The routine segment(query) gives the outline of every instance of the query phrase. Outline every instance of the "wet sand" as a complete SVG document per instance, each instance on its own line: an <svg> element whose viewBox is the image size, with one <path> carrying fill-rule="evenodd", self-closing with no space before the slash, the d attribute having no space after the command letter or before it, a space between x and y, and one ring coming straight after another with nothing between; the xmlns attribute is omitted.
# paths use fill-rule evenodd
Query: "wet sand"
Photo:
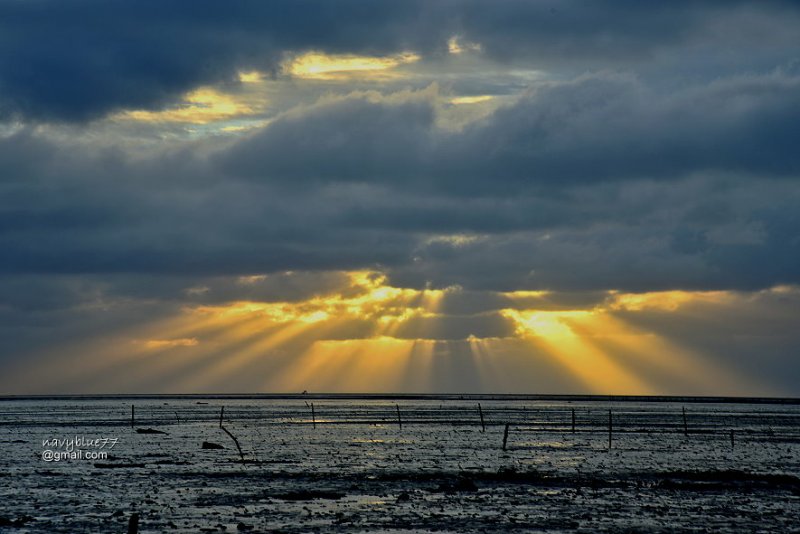
<svg viewBox="0 0 800 534"><path fill-rule="evenodd" d="M638 400L423 397L389 398L305 398L221 398L183 397L8 399L0 401L0 530L12 532L125 532L131 514L140 514L139 532L400 532L423 531L452 532L516 531L569 532L790 532L800 527L800 405L794 404L695 402L690 400L651 402ZM82 456L46 461L42 454L68 452L70 439ZM220 407L224 406L224 427L240 442L244 463L231 436L219 427ZM611 445L609 449L608 412L612 412ZM505 451L502 446L507 422L510 426ZM485 432L481 424L478 402L484 415ZM223 448L203 448L203 441ZM131 426L131 405L136 406Z"/></svg>

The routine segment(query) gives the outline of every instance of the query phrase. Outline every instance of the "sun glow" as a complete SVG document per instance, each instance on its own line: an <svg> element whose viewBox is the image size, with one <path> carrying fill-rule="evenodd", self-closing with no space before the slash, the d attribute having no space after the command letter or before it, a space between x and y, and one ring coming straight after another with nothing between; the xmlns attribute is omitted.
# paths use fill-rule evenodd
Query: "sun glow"
<svg viewBox="0 0 800 534"><path fill-rule="evenodd" d="M675 291L662 291L658 292L623 294L612 293L610 307L617 310L637 311L648 310L674 311L687 304L701 302L719 303L728 298L729 294L723 291L703 292Z"/></svg>
<svg viewBox="0 0 800 534"><path fill-rule="evenodd" d="M553 340L559 340L576 337L574 333L564 321L569 318L575 318L590 317L593 312L589 311L561 311L557 312L536 310L532 311L503 310L503 313L517 323L518 327L518 332L523 335L532 335L542 337Z"/></svg>
<svg viewBox="0 0 800 534"><path fill-rule="evenodd" d="M536 345L543 348L582 381L584 385L594 391L627 392L633 394L650 394L654 392L649 386L623 366L616 362L606 354L576 334L570 324L569 320L578 320L592 324L593 312L580 311L560 312L519 312L515 310L504 310L505 314L518 324L517 332L521 337L530 339Z"/></svg>
<svg viewBox="0 0 800 534"><path fill-rule="evenodd" d="M476 95L474 96L466 96L454 97L449 100L450 104L457 105L466 105L479 103L489 101L495 98L491 95Z"/></svg>
<svg viewBox="0 0 800 534"><path fill-rule="evenodd" d="M218 304L185 305L179 314L62 349L48 366L54 382L46 387L80 384L90 380L106 388L153 391L157 383L164 391L225 391L225 384L234 383L250 391L427 391L458 390L537 392L589 392L601 394L657 394L673 391L688 394L752 391L753 383L710 361L704 354L627 321L634 313L682 313L692 306L736 306L739 300L731 293L666 292L642 294L609 293L582 309L558 309L559 293L544 291L518 291L485 295L494 303L502 303L501 309L474 308L466 313L452 303L469 302L473 307L475 294L455 286L445 289L403 288L391 284L384 273L369 271L338 273L339 287L301 299L276 301L242 300ZM506 332L498 337L456 336L447 327L455 319L469 321L488 332ZM232 278L231 283L242 291L260 291L275 279L259 274ZM214 287L191 288L192 299L213 298ZM494 329L480 326L481 321L493 321Z"/></svg>
<svg viewBox="0 0 800 534"><path fill-rule="evenodd" d="M419 61L420 57L413 53L407 52L390 56L364 56L348 54L327 54L320 52L307 52L307 53L289 58L283 64L283 71L294 77L301 78L323 80L343 80L358 77L395 77L397 73L391 71L399 66Z"/></svg>
<svg viewBox="0 0 800 534"><path fill-rule="evenodd" d="M707 390L709 377L713 377L716 386L731 390L746 390L747 382L730 371L710 364L701 354L671 342L651 332L643 331L612 315L615 308L597 307L591 310L553 311L503 310L503 314L515 322L518 335L554 358L583 382L584 386L595 393L664 394L665 390L654 383L656 379L674 384L682 384L687 391L697 394ZM652 295L649 300L662 306L675 306L674 295L668 298L663 295ZM649 297L639 295L627 301L628 295L619 295L622 301L640 303Z"/></svg>
<svg viewBox="0 0 800 534"><path fill-rule="evenodd" d="M460 37L456 35L451 37L447 42L448 48L448 53L456 55L461 54L468 51L475 51L479 52L482 48L480 44L476 43L468 42L463 42Z"/></svg>
<svg viewBox="0 0 800 534"><path fill-rule="evenodd" d="M257 71L250 71L246 72L239 72L238 77L240 82L245 83L256 83L262 81L264 77L263 74Z"/></svg>
<svg viewBox="0 0 800 534"><path fill-rule="evenodd" d="M170 122L196 124L206 124L238 117L252 115L260 110L252 104L231 94L223 93L213 88L205 87L193 91L186 94L177 106L158 111L141 110L127 111L117 115L117 119L151 123L163 123Z"/></svg>

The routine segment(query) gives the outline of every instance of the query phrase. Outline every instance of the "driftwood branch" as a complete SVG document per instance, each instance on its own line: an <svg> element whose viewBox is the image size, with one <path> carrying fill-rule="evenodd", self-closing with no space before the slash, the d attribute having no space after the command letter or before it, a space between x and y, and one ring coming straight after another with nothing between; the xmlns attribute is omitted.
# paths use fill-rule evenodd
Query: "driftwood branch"
<svg viewBox="0 0 800 534"><path fill-rule="evenodd" d="M223 430L234 442L240 455L241 460L244 465L245 462L245 458L239 442L237 438L227 429L223 426L224 406L221 409L219 424L219 428Z"/></svg>

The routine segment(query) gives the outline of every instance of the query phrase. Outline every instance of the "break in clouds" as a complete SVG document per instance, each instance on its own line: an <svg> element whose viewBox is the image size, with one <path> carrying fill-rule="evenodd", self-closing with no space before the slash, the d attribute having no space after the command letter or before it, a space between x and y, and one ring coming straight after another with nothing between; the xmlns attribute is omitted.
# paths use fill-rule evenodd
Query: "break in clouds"
<svg viewBox="0 0 800 534"><path fill-rule="evenodd" d="M730 293L730 305L699 329L693 307L674 314L617 309L626 320L702 349L721 364L761 372L765 392L796 393L798 336L792 333L800 274L800 157L795 145L800 135L800 12L793 2L673 2L655 7L636 2L461 2L247 2L180 5L168 2L4 2L0 7L0 162L0 318L0 365L12 367L37 350L180 312L188 306L218 306L241 301L296 302L354 290L346 271L382 272L391 288L448 291L434 327L421 318L406 321L393 335L403 339L512 338L517 330L501 310L513 308L506 294L523 291L549 292L536 309L591 309L609 305L609 294L672 291ZM326 78L295 69L292 62L312 52L330 63L385 58L377 70L342 67ZM350 325L352 338L369 338L369 326ZM738 341L725 334L730 330L744 332Z"/></svg>

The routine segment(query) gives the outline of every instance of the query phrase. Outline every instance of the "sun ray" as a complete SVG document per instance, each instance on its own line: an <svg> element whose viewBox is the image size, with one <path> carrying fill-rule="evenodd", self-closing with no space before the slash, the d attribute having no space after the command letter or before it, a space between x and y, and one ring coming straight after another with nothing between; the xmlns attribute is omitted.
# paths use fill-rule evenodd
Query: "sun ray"
<svg viewBox="0 0 800 534"><path fill-rule="evenodd" d="M515 321L519 335L537 340L554 357L575 375L595 393L651 394L654 389L641 378L614 360L606 353L586 342L571 329L567 322L569 318L590 316L593 312L585 311L553 312L509 310L502 311L505 315Z"/></svg>
<svg viewBox="0 0 800 534"><path fill-rule="evenodd" d="M301 336L306 335L317 325L313 322L296 321L283 325L269 334L257 337L254 341L234 351L226 351L212 363L190 378L184 381L182 385L188 391L204 388L213 383L225 383L232 375L257 359L264 358L269 351L277 348Z"/></svg>

